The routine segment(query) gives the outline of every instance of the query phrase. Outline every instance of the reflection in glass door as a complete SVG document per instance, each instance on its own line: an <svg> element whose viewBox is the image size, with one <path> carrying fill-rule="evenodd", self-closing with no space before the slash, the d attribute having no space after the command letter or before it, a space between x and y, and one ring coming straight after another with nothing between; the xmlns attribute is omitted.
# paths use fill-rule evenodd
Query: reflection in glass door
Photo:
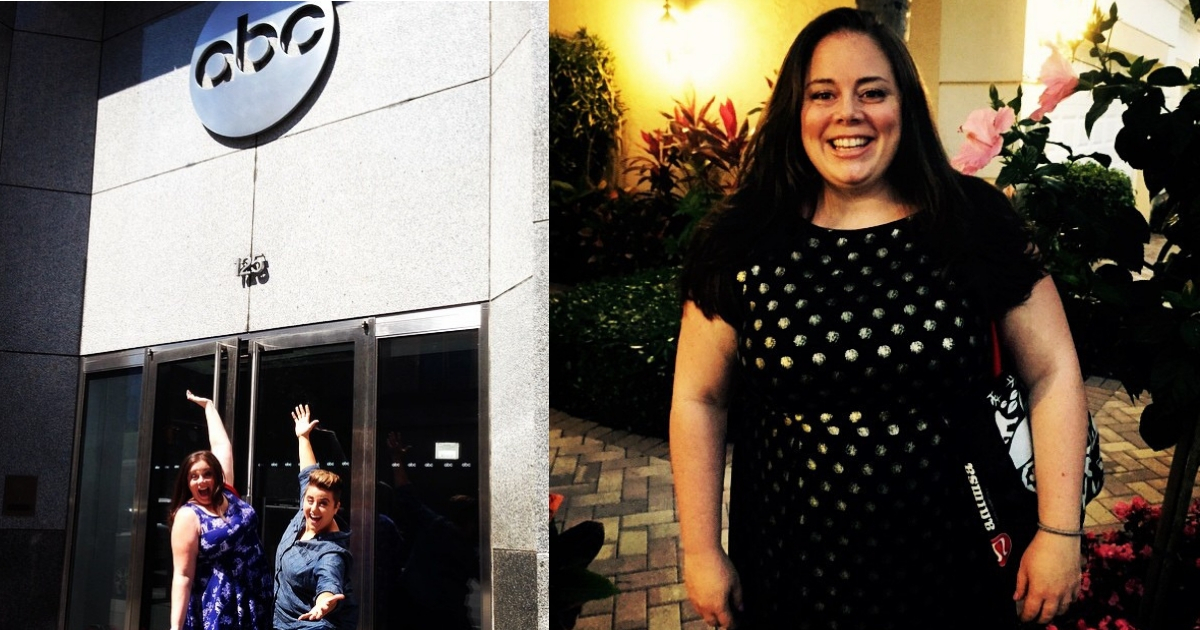
<svg viewBox="0 0 1200 630"><path fill-rule="evenodd" d="M137 453L138 420L141 402L142 371L140 367L100 372L88 376L85 381L83 431L76 496L77 513L74 529L74 572L70 587L71 598L66 623L67 628L116 628L124 625L128 591Z"/></svg>
<svg viewBox="0 0 1200 630"><path fill-rule="evenodd" d="M480 551L479 370L478 331L471 330L379 339L378 347L377 417L375 440L377 463L375 550L375 628L385 630L438 628L444 630L473 630L481 627Z"/></svg>
<svg viewBox="0 0 1200 630"><path fill-rule="evenodd" d="M319 466L339 475L343 479L342 508L339 515L341 529L350 529L351 489L352 478L351 455L354 409L355 343L345 342L310 347L280 348L272 343L254 343L257 365L251 371L257 383L246 403L254 408L252 427L253 439L239 440L253 450L252 504L259 515L262 528L261 536L274 575L275 552L287 525L300 507L298 453L291 412L298 405L307 404L320 423L310 436ZM246 383L253 376L242 369ZM252 391L243 385L242 391Z"/></svg>

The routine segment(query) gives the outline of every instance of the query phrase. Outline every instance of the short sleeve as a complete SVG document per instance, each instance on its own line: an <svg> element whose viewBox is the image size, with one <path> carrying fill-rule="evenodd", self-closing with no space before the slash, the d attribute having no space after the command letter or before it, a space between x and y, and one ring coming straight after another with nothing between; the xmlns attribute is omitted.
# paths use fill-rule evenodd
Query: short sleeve
<svg viewBox="0 0 1200 630"><path fill-rule="evenodd" d="M315 594L326 592L337 594L344 594L345 575L347 570L346 563L342 553L336 552L328 552L323 554L318 558L314 572L316 583Z"/></svg>
<svg viewBox="0 0 1200 630"><path fill-rule="evenodd" d="M963 188L969 202L965 215L965 229L961 279L979 300L989 319L998 319L1014 307L1024 303L1030 296L1033 286L1047 274L1027 224L1006 196L988 182L974 177L964 177Z"/></svg>

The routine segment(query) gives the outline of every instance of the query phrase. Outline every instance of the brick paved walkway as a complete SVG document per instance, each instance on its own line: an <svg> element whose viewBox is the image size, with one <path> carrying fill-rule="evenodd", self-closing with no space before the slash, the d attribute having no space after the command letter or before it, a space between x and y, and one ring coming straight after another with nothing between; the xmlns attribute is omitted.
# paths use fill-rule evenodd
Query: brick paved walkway
<svg viewBox="0 0 1200 630"><path fill-rule="evenodd" d="M553 410L550 419L550 491L566 495L558 520L568 527L585 520L598 520L605 525L606 543L590 568L613 579L621 593L614 597L585 604L576 630L708 630L687 600L680 570L679 527L676 520L668 445L664 441L615 430ZM1162 452L1150 450L1138 435L1138 421L1146 399L1132 403L1116 382L1090 378L1085 391L1100 432L1107 480L1102 494L1086 508L1085 528L1098 531L1119 523L1112 511L1113 505L1142 495L1149 503L1161 503L1171 460L1171 449ZM728 466L726 470L726 508L728 503Z"/></svg>

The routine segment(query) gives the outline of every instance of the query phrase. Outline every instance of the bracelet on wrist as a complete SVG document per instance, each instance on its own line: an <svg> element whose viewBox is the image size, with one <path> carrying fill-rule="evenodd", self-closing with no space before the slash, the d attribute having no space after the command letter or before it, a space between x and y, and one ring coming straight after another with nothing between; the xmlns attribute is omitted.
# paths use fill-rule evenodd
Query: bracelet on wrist
<svg viewBox="0 0 1200 630"><path fill-rule="evenodd" d="M1085 533L1083 529L1074 530L1060 529L1046 525L1040 521L1038 521L1037 526L1039 530L1062 536L1077 537L1082 537Z"/></svg>

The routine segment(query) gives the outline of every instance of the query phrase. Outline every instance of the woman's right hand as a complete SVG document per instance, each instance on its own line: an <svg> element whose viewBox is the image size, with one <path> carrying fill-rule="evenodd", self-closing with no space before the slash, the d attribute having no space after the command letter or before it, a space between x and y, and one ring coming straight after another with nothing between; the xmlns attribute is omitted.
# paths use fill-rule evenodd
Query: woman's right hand
<svg viewBox="0 0 1200 630"><path fill-rule="evenodd" d="M724 629L737 627L735 613L740 613L743 609L742 587L736 570L725 551L719 549L711 552L684 554L683 573L689 599L706 624Z"/></svg>

